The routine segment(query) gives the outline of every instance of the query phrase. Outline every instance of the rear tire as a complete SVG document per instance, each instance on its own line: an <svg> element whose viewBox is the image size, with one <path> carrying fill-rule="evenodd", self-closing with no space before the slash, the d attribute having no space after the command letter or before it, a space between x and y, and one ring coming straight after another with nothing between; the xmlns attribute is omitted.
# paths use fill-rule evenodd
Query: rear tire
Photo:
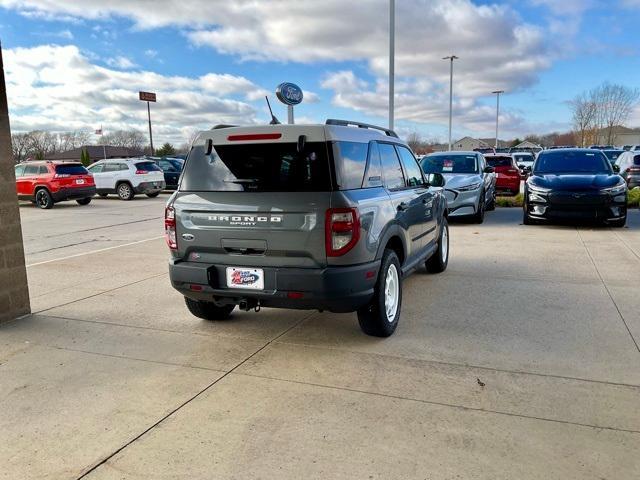
<svg viewBox="0 0 640 480"><path fill-rule="evenodd" d="M53 198L50 193L46 188L41 188L35 192L35 203L39 208L44 209L51 209L54 204Z"/></svg>
<svg viewBox="0 0 640 480"><path fill-rule="evenodd" d="M212 302L201 301L195 300L185 297L185 302L190 313L199 318L211 321L220 320L224 320L228 318L235 307L235 305L230 305L218 306Z"/></svg>
<svg viewBox="0 0 640 480"><path fill-rule="evenodd" d="M154 198L157 197L160 193L161 192L157 192L153 193L147 193L146 196L150 198Z"/></svg>
<svg viewBox="0 0 640 480"><path fill-rule="evenodd" d="M118 185L117 189L117 193L120 199L122 200L129 201L133 199L135 195L134 191L130 184L126 183L122 183Z"/></svg>
<svg viewBox="0 0 640 480"><path fill-rule="evenodd" d="M400 263L398 257L392 249L386 249L383 255L378 280L374 289L374 294L369 304L358 310L357 314L360 327L365 334L378 337L388 337L393 334L397 326L400 316L402 300L402 276Z"/></svg>
<svg viewBox="0 0 640 480"><path fill-rule="evenodd" d="M80 205L84 206L89 204L91 201L92 200L91 197L86 197L88 198L79 199L75 201Z"/></svg>
<svg viewBox="0 0 640 480"><path fill-rule="evenodd" d="M449 231L447 219L443 216L440 234L438 241L438 248L430 258L426 260L425 264L426 270L430 273L440 273L447 269L449 254Z"/></svg>
<svg viewBox="0 0 640 480"><path fill-rule="evenodd" d="M494 190L491 201L490 202L486 209L486 211L494 211L496 207L496 198L497 194L495 190L494 188Z"/></svg>

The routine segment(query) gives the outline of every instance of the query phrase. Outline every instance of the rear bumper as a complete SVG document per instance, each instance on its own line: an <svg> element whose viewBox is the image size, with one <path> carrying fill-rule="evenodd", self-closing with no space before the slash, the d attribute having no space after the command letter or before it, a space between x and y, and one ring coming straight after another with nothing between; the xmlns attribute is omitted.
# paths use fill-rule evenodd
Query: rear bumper
<svg viewBox="0 0 640 480"><path fill-rule="evenodd" d="M372 299L380 265L380 261L350 267L329 267L321 269L308 269L263 267L265 290L258 291L226 288L226 267L232 265L210 265L201 263L176 261L172 259L169 264L170 279L173 287L185 296L196 300L213 301L225 301L236 304L243 300L259 301L261 306L292 309L314 309L336 312L352 312L367 304Z"/></svg>
<svg viewBox="0 0 640 480"><path fill-rule="evenodd" d="M52 197L54 202L58 202L68 200L72 200L93 197L96 193L96 186L88 186L90 187L66 188L62 188L55 192L51 192Z"/></svg>
<svg viewBox="0 0 640 480"><path fill-rule="evenodd" d="M165 189L166 184L164 180L163 181L151 182L141 182L138 186L134 187L134 192L137 194L142 194L153 193L161 191Z"/></svg>
<svg viewBox="0 0 640 480"><path fill-rule="evenodd" d="M521 179L519 175L517 178L498 178L496 182L496 190L500 192L505 192L503 191L512 192L516 192L520 190L520 185Z"/></svg>

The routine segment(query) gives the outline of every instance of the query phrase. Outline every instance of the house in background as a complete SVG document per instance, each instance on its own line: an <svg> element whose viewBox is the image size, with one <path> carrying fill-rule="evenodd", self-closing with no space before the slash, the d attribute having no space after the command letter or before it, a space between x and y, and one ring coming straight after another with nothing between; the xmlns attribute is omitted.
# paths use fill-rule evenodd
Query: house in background
<svg viewBox="0 0 640 480"><path fill-rule="evenodd" d="M145 154L142 150L125 147L89 145L67 151L47 155L45 160L70 161L81 161L82 151L86 150L92 163L105 158L130 158L143 156Z"/></svg>
<svg viewBox="0 0 640 480"><path fill-rule="evenodd" d="M539 145L529 141L526 140L512 147L515 150L519 150L536 152L536 153L542 150L543 148Z"/></svg>
<svg viewBox="0 0 640 480"><path fill-rule="evenodd" d="M594 136L596 141L594 143L601 145L606 144L610 144L618 146L631 145L640 145L640 128L630 128L622 126L613 127L611 142L607 141L609 140L608 129L604 128L599 130Z"/></svg>
<svg viewBox="0 0 640 480"><path fill-rule="evenodd" d="M490 148L494 145L489 145L479 139L474 138L466 136L452 143L452 150L457 151L472 151L477 148Z"/></svg>

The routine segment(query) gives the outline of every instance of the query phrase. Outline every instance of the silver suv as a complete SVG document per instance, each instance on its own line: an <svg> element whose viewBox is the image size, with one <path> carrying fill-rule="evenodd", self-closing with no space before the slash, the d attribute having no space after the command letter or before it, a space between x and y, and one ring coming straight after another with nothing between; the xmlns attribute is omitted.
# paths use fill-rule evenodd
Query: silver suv
<svg viewBox="0 0 640 480"><path fill-rule="evenodd" d="M187 159L179 187L167 203L165 218L167 242L171 251L170 276L173 287L184 295L188 309L197 317L210 320L226 319L236 306L245 310L267 307L326 310L334 312L357 312L361 328L366 334L385 337L393 334L401 314L402 278L425 263L428 272L439 273L447 268L449 249L446 199L443 193L444 178L439 173L426 177L408 146L391 130L360 123L329 119L324 125L273 125L242 127L221 126L198 134Z"/></svg>

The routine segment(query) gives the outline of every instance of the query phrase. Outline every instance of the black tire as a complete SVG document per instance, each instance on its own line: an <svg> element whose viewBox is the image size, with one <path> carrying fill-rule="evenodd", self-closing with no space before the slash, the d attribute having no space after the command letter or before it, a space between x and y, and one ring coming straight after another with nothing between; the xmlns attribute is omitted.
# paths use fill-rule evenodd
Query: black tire
<svg viewBox="0 0 640 480"><path fill-rule="evenodd" d="M107 198L108 196L108 194L106 193L98 193L99 197L103 198Z"/></svg>
<svg viewBox="0 0 640 480"><path fill-rule="evenodd" d="M91 202L92 198L91 197L87 197L85 198L84 198L76 200L77 203L82 206L87 205Z"/></svg>
<svg viewBox="0 0 640 480"><path fill-rule="evenodd" d="M121 200L129 201L133 199L135 195L135 193L132 187L129 183L123 182L118 185L116 190L118 195Z"/></svg>
<svg viewBox="0 0 640 480"><path fill-rule="evenodd" d="M402 301L402 276L400 263L397 254L392 250L386 249L383 255L378 280L374 289L374 294L369 304L358 310L357 314L360 327L365 334L378 337L388 337L393 334L397 326L400 316ZM397 290L395 310L395 314L389 319L386 311L385 292L385 288L389 275L393 275L397 284ZM396 273L391 273L394 268Z"/></svg>
<svg viewBox="0 0 640 480"><path fill-rule="evenodd" d="M426 260L425 264L426 270L430 273L440 273L446 270L448 264L449 254L449 229L447 219L443 216L441 229L438 241L438 248L430 258Z"/></svg>
<svg viewBox="0 0 640 480"><path fill-rule="evenodd" d="M152 193L147 193L146 196L150 198L154 198L159 196L158 195L160 194L159 190L158 192Z"/></svg>
<svg viewBox="0 0 640 480"><path fill-rule="evenodd" d="M486 211L494 211L496 207L496 198L497 194L495 189L494 189L492 197L489 204L486 208Z"/></svg>
<svg viewBox="0 0 640 480"><path fill-rule="evenodd" d="M623 228L626 224L627 218L626 214L625 217L621 219L611 221L607 223L609 227L618 228Z"/></svg>
<svg viewBox="0 0 640 480"><path fill-rule="evenodd" d="M534 225L535 223L530 217L528 214L525 205L525 207L523 210L523 217L522 224L525 225Z"/></svg>
<svg viewBox="0 0 640 480"><path fill-rule="evenodd" d="M51 209L54 204L53 198L50 193L46 188L41 188L36 191L35 196L35 203L39 208L44 209Z"/></svg>
<svg viewBox="0 0 640 480"><path fill-rule="evenodd" d="M484 222L485 208L485 193L486 192L482 191L480 197L477 212L471 216L472 219L474 223L482 224Z"/></svg>
<svg viewBox="0 0 640 480"><path fill-rule="evenodd" d="M220 320L224 320L228 318L235 307L235 305L225 305L220 307L211 302L201 301L195 300L185 297L185 302L188 309L194 316L202 319L211 321Z"/></svg>

